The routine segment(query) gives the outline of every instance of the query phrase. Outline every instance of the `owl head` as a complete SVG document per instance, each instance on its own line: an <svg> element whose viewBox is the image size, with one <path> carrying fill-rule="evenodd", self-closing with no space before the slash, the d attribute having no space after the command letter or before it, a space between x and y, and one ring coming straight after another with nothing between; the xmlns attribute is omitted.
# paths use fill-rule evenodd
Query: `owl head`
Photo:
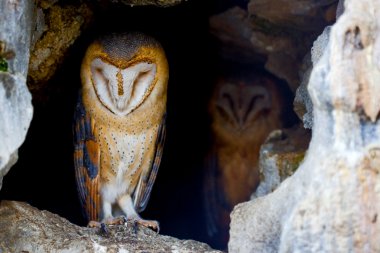
<svg viewBox="0 0 380 253"><path fill-rule="evenodd" d="M82 64L81 73L83 92L87 92L89 95L93 94L101 104L105 108L117 116L124 116L129 114L146 101L148 97L155 93L155 97L166 96L166 86L168 78L168 66L164 51L159 43L153 38L141 33L123 33L109 35L99 39L92 43L87 50Z"/></svg>
<svg viewBox="0 0 380 253"><path fill-rule="evenodd" d="M236 130L243 130L250 127L262 117L267 117L273 110L278 111L275 100L278 99L275 93L273 85L271 82L264 78L253 78L250 80L231 78L223 78L218 81L215 91L213 102L211 106L215 120L221 121L225 122L224 126L232 128Z"/></svg>

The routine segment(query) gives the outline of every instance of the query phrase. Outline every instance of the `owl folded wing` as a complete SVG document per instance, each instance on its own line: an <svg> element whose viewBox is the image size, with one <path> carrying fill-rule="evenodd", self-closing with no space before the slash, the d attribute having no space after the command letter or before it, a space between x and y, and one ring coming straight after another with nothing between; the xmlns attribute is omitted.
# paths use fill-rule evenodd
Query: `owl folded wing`
<svg viewBox="0 0 380 253"><path fill-rule="evenodd" d="M218 232L217 223L217 218L215 217L217 213L216 210L218 207L218 199L217 195L218 191L216 183L217 177L218 168L218 164L216 155L215 150L212 150L205 160L205 165L204 186L203 184L204 190L204 195L203 199L205 211L206 219L207 231L209 236L214 236Z"/></svg>
<svg viewBox="0 0 380 253"><path fill-rule="evenodd" d="M100 217L100 205L99 182L100 178L99 173L100 153L99 146L94 136L93 123L89 115L85 110L80 95L80 98L76 107L74 117L74 125L73 129L74 135L74 158L75 172L80 201L88 221L99 221Z"/></svg>
<svg viewBox="0 0 380 253"><path fill-rule="evenodd" d="M220 183L220 165L218 161L218 155L216 150L212 149L208 155L205 160L204 167L205 172L204 176L203 191L204 191L203 200L205 211L206 224L207 228L207 232L210 237L216 236L223 231L221 231L221 222L225 224L230 222L223 217L223 213L229 213L233 207L228 202L224 187Z"/></svg>
<svg viewBox="0 0 380 253"><path fill-rule="evenodd" d="M134 205L137 212L141 212L145 210L146 207L149 200L151 191L156 178L161 161L163 150L166 133L166 114L164 114L163 118L159 127L155 147L155 156L151 167L143 170L136 190L134 194Z"/></svg>

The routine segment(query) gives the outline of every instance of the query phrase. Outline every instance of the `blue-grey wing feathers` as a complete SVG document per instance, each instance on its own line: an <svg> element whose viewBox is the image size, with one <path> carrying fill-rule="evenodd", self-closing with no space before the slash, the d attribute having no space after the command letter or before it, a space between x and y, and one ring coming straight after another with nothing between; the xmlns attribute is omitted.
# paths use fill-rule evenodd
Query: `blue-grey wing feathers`
<svg viewBox="0 0 380 253"><path fill-rule="evenodd" d="M81 95L80 93L77 105L75 110L73 131L74 133L74 158L75 172L80 201L86 217L88 221L93 220L100 220L100 210L99 177L99 172L100 154L99 147L92 129L91 119L84 107L82 101Z"/></svg>

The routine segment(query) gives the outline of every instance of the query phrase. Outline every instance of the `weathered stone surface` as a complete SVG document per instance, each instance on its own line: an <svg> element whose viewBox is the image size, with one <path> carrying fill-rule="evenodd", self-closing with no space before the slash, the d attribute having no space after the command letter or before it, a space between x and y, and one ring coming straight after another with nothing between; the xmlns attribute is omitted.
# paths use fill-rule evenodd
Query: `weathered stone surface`
<svg viewBox="0 0 380 253"><path fill-rule="evenodd" d="M274 46L278 47L274 42L272 37L269 38L260 32L256 34L254 38L255 44L250 43L253 36L253 28L246 11L239 7L234 7L221 14L211 16L209 20L210 26L210 30L221 42L221 54L227 58L238 58L244 62L251 62L264 61L267 51ZM267 45L267 47L263 47L263 45Z"/></svg>
<svg viewBox="0 0 380 253"><path fill-rule="evenodd" d="M41 37L42 35L47 29L45 22L45 16L43 10L40 8L36 8L35 11L35 25L32 29L31 48L31 50L33 50L36 43Z"/></svg>
<svg viewBox="0 0 380 253"><path fill-rule="evenodd" d="M2 166L0 170L0 190L2 187L3 177L7 174L11 167L17 162L18 158L18 150L17 150L10 154L7 162L3 164L1 160L0 161L0 165Z"/></svg>
<svg viewBox="0 0 380 253"><path fill-rule="evenodd" d="M133 6L136 5L136 6L141 5L153 5L157 6L166 7L172 6L180 3L184 1L185 0L110 0L110 2L118 2Z"/></svg>
<svg viewBox="0 0 380 253"><path fill-rule="evenodd" d="M336 0L250 0L248 6L248 10L251 17L262 19L270 23L281 27L301 30L310 31L317 31L323 28L326 24L334 21L335 17Z"/></svg>
<svg viewBox="0 0 380 253"><path fill-rule="evenodd" d="M380 24L379 15L380 1L364 0L360 1L346 0L345 11L332 28L328 45L322 57L312 71L308 89L314 106L313 136L305 160L295 173L281 184L277 190L270 194L247 203L238 205L232 213L229 248L230 252L339 252L380 252L380 229L378 216L380 212L380 157L379 84Z"/></svg>
<svg viewBox="0 0 380 253"><path fill-rule="evenodd" d="M24 76L26 75L28 68L31 31L31 25L34 18L33 13L33 2L26 0L14 1L6 0L0 2L0 58L3 58L4 54L10 55L6 58L8 65L8 72L13 73L19 73Z"/></svg>
<svg viewBox="0 0 380 253"><path fill-rule="evenodd" d="M293 103L293 109L297 116L302 121L305 128L310 129L312 128L312 103L309 94L307 90L307 85L309 81L311 72L313 67L311 60L311 53L308 53L304 58L300 70L299 69L301 82L295 93L295 97Z"/></svg>
<svg viewBox="0 0 380 253"><path fill-rule="evenodd" d="M29 52L31 37L31 26L33 19L33 1L21 0L19 1L0 1L0 61L1 65L0 76L0 171L0 189L1 189L3 177L17 160L17 150L23 142L32 118L33 110L31 102L31 96L26 86L26 77L29 59Z"/></svg>
<svg viewBox="0 0 380 253"><path fill-rule="evenodd" d="M287 82L292 91L296 90L300 83L298 71L300 67L305 54L306 54L315 38L315 31L320 31L327 24L335 20L335 16L336 0L325 1L318 3L314 3L314 1L291 1L286 4L287 8L283 8L283 5L273 1L252 0L248 7L248 11L240 7L234 7L222 13L210 17L210 30L217 37L220 42L220 53L225 59L246 63L259 63L264 64L267 70ZM280 15L288 21L270 19L273 13L273 18ZM301 13L295 13L290 4L297 6L295 8ZM318 23L318 26L308 23L309 20L316 20L312 23ZM261 16L255 12L261 12L265 15ZM325 16L334 16L329 19ZM300 15L304 19L299 19ZM326 14L332 12L332 14Z"/></svg>
<svg viewBox="0 0 380 253"><path fill-rule="evenodd" d="M181 240L167 236L157 234L151 230L144 227L135 227L134 224L128 222L127 226L123 225L113 226L107 226L108 234L96 228L79 227L60 217L47 211L41 211L25 203L10 201L2 201L0 205L0 252L174 252L220 252L213 250L206 244L190 240Z"/></svg>
<svg viewBox="0 0 380 253"><path fill-rule="evenodd" d="M0 149L0 190L2 185L2 178L17 161L17 151L23 142L25 138L33 113L33 109L31 103L31 96L26 86L26 78L19 73L13 74L0 72L0 138L1 142Z"/></svg>
<svg viewBox="0 0 380 253"><path fill-rule="evenodd" d="M344 10L344 0L339 0L339 1L336 12L336 19L337 19L343 14Z"/></svg>
<svg viewBox="0 0 380 253"><path fill-rule="evenodd" d="M32 92L37 91L45 86L46 82L52 77L63 61L67 52L70 47L80 35L83 30L89 23L92 19L92 12L88 4L84 3L76 5L59 5L51 1L40 1L39 6L41 7L37 10L36 37L40 35L39 39L34 42L33 49L31 53L28 77L28 86Z"/></svg>
<svg viewBox="0 0 380 253"><path fill-rule="evenodd" d="M296 95L294 101L294 110L298 116L303 122L305 128L311 129L313 124L313 105L307 88L309 81L311 72L313 68L318 62L328 44L330 31L331 27L329 26L324 29L323 33L316 40L313 44L313 46L311 50L311 54L305 57L303 65L304 69L301 75L301 82L300 86L296 89Z"/></svg>
<svg viewBox="0 0 380 253"><path fill-rule="evenodd" d="M283 181L290 176L296 171L303 159L307 150L310 140L310 132L300 126L296 126L289 129L275 130L269 135L265 143L261 146L259 162L260 176L260 183L255 192L252 194L251 199L267 195L275 190L280 184Z"/></svg>
<svg viewBox="0 0 380 253"><path fill-rule="evenodd" d="M175 5L188 0L96 0L101 3L103 2L116 3L121 3L132 6L139 6L150 5L162 7L167 7ZM37 0L37 3L43 8L49 8L59 1L60 0ZM60 1L63 2L65 1ZM90 2L92 1L87 1Z"/></svg>

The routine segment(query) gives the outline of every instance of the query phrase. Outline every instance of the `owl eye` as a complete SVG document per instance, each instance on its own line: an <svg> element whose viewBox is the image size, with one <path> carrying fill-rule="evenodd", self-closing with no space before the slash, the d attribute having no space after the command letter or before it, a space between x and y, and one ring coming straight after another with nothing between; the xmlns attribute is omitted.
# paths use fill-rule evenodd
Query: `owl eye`
<svg viewBox="0 0 380 253"><path fill-rule="evenodd" d="M253 97L249 100L248 106L244 115L243 120L244 122L254 120L258 117L263 114L269 110L269 108L262 108L262 110L258 110L254 109L261 106L258 106L258 104L259 100L264 101L265 98L264 95L258 95Z"/></svg>
<svg viewBox="0 0 380 253"><path fill-rule="evenodd" d="M150 84L153 80L155 75L155 68L152 66L148 66L151 68L143 68L138 74L135 80L134 81L134 88L136 89L140 89L145 90L149 88Z"/></svg>
<svg viewBox="0 0 380 253"><path fill-rule="evenodd" d="M232 122L233 121L229 114L222 106L218 105L217 104L216 108L219 114L224 120L228 122Z"/></svg>
<svg viewBox="0 0 380 253"><path fill-rule="evenodd" d="M112 93L114 92L112 86L110 83L113 73L116 73L117 69L117 68L109 64L103 63L100 59L96 59L92 62L91 66L92 80L94 88L98 97L102 104L110 110L112 111L112 109L111 105L113 102Z"/></svg>
<svg viewBox="0 0 380 253"><path fill-rule="evenodd" d="M99 74L103 75L103 70L99 67L95 67L94 70Z"/></svg>
<svg viewBox="0 0 380 253"><path fill-rule="evenodd" d="M144 72L140 72L136 78L135 80L135 84L138 85L140 83L144 83L148 80L146 79L149 78L149 74L152 74L148 72L150 71L148 71L148 70Z"/></svg>
<svg viewBox="0 0 380 253"><path fill-rule="evenodd" d="M94 75L97 80L98 81L104 84L106 85L104 86L108 86L109 82L109 81L104 74L103 69L101 68L95 68L95 72Z"/></svg>
<svg viewBox="0 0 380 253"><path fill-rule="evenodd" d="M229 93L223 92L225 93L222 93L220 99L219 97L219 101L216 106L218 113L219 111L220 116L224 118L227 122L233 123L235 120L237 116L235 114L235 104L232 97Z"/></svg>
<svg viewBox="0 0 380 253"><path fill-rule="evenodd" d="M143 62L144 63L139 63L133 66L122 71L124 83L125 91L130 96L126 104L129 110L133 110L144 101L144 99L148 96L153 84L154 79L156 74L156 65Z"/></svg>

